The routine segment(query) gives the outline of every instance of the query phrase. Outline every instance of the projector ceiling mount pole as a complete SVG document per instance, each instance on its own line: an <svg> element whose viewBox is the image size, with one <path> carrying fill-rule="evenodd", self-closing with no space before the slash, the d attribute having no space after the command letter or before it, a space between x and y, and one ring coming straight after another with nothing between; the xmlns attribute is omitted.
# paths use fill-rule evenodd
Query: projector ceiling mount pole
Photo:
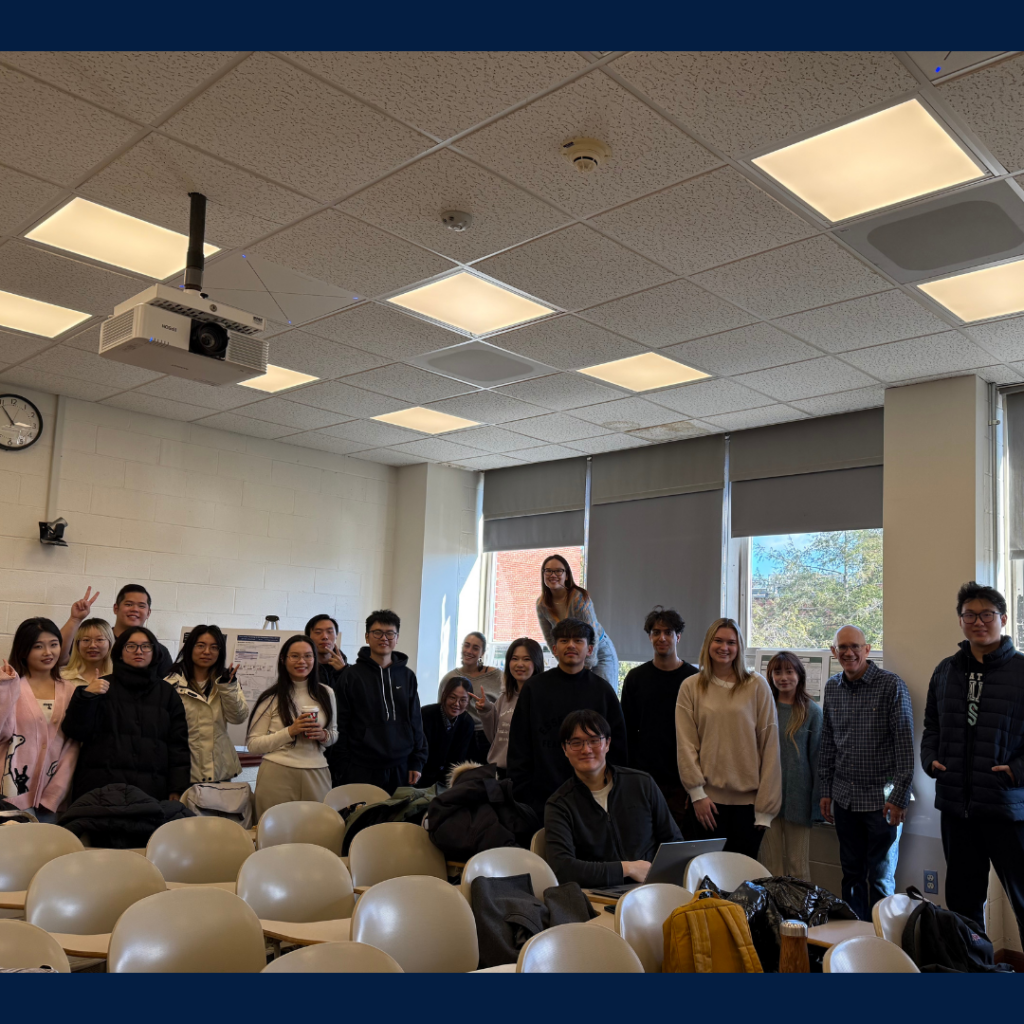
<svg viewBox="0 0 1024 1024"><path fill-rule="evenodd" d="M184 280L184 289L201 292L205 260L204 254L205 225L207 197L199 192L189 192L189 196L191 201L187 258Z"/></svg>

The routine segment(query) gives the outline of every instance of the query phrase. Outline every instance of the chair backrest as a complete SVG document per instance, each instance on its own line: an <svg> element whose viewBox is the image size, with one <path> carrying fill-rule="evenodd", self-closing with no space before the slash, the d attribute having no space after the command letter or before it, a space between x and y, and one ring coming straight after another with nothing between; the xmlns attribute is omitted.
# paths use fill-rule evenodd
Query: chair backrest
<svg viewBox="0 0 1024 1024"><path fill-rule="evenodd" d="M462 973L473 971L478 967L479 953L475 919L469 905L457 888L437 877L419 876L393 877L374 885L361 896L354 910L351 926L351 940L375 946L391 955L405 972Z"/></svg>
<svg viewBox="0 0 1024 1024"><path fill-rule="evenodd" d="M306 843L322 846L340 856L345 827L344 821L336 810L319 801L293 801L276 805L267 810L259 820L257 831L257 849L283 844Z"/></svg>
<svg viewBox="0 0 1024 1024"><path fill-rule="evenodd" d="M914 908L920 902L904 894L896 894L885 897L872 906L872 918L876 935L902 947L902 937L905 926Z"/></svg>
<svg viewBox="0 0 1024 1024"><path fill-rule="evenodd" d="M644 973L644 966L627 941L609 929L586 923L572 923L549 928L533 936L521 949L516 969L517 973Z"/></svg>
<svg viewBox="0 0 1024 1024"><path fill-rule="evenodd" d="M466 864L462 875L461 890L466 899L471 901L471 883L475 877L505 877L530 873L534 895L541 898L545 889L558 885L558 881L553 871L543 858L535 853L516 847L503 847L483 851L474 855Z"/></svg>
<svg viewBox="0 0 1024 1024"><path fill-rule="evenodd" d="M213 816L195 816L167 822L153 832L146 849L146 858L158 867L166 881L188 883L234 882L243 863L255 851L250 836L235 820Z"/></svg>
<svg viewBox="0 0 1024 1024"><path fill-rule="evenodd" d="M355 904L351 877L342 859L323 847L310 844L286 844L259 850L247 859L238 873L236 892L255 912L259 918L292 922L309 922L350 918Z"/></svg>
<svg viewBox="0 0 1024 1024"><path fill-rule="evenodd" d="M27 921L51 932L85 935L110 933L121 914L136 902L166 889L165 881L157 867L145 858L130 850L88 849L56 858L41 867L32 880L26 895L25 914Z"/></svg>
<svg viewBox="0 0 1024 1024"><path fill-rule="evenodd" d="M664 953L663 924L673 910L690 902L693 898L693 893L679 886L665 883L654 883L640 886L629 891L618 900L615 911L615 931L627 941L639 958L647 974L661 972Z"/></svg>
<svg viewBox="0 0 1024 1024"><path fill-rule="evenodd" d="M443 853L431 842L428 832L419 825L406 822L383 822L361 830L352 841L349 851L349 863L353 884L357 886L370 886L389 879L409 875L427 875L447 880L446 860Z"/></svg>
<svg viewBox="0 0 1024 1024"><path fill-rule="evenodd" d="M684 887L691 892L696 892L703 877L708 876L722 891L731 892L745 881L772 876L771 871L757 860L743 854L723 851L699 855L692 860L687 867L685 876Z"/></svg>
<svg viewBox="0 0 1024 1024"><path fill-rule="evenodd" d="M542 858L546 858L545 828L540 828L532 837L530 845L530 851L536 854Z"/></svg>
<svg viewBox="0 0 1024 1024"><path fill-rule="evenodd" d="M135 903L118 919L111 936L107 964L110 973L258 973L266 964L266 947L261 925L254 911L242 900L226 890L215 888L187 888L166 891Z"/></svg>
<svg viewBox="0 0 1024 1024"><path fill-rule="evenodd" d="M870 935L860 935L840 942L826 950L823 965L823 973L921 973L913 961L899 946L885 939Z"/></svg>
<svg viewBox="0 0 1024 1024"><path fill-rule="evenodd" d="M385 790L372 784L358 783L353 783L336 787L330 790L324 798L323 803L337 811L359 803L375 803L390 799L390 794Z"/></svg>
<svg viewBox="0 0 1024 1024"><path fill-rule="evenodd" d="M82 842L73 833L62 827L52 824L28 823L6 825L0 829L0 891L6 892L27 890L34 875L43 864L58 857L84 849Z"/></svg>
<svg viewBox="0 0 1024 1024"><path fill-rule="evenodd" d="M41 928L25 921L0 919L0 968L11 969L37 968L45 966L51 967L61 973L71 973L68 957L55 938Z"/></svg>
<svg viewBox="0 0 1024 1024"><path fill-rule="evenodd" d="M404 973L402 968L387 952L365 943L348 941L323 943L302 947L273 961L264 968L262 973Z"/></svg>

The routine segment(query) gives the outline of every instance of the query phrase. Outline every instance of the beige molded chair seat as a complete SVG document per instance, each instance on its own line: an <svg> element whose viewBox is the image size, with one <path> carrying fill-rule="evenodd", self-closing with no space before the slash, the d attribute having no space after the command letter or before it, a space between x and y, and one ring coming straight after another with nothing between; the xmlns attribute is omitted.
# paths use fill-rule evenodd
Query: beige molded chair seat
<svg viewBox="0 0 1024 1024"><path fill-rule="evenodd" d="M392 957L382 950L368 944L348 941L335 941L307 947L289 953L273 961L263 969L263 973L403 973L403 969Z"/></svg>
<svg viewBox="0 0 1024 1024"><path fill-rule="evenodd" d="M918 968L911 959L899 946L875 935L864 935L845 940L827 950L824 957L823 968L824 973L920 973Z"/></svg>
<svg viewBox="0 0 1024 1024"><path fill-rule="evenodd" d="M127 909L118 920L111 935L107 970L112 973L258 973L266 964L266 948L262 928L254 911L240 897L216 888L190 888L166 891L139 901Z"/></svg>
<svg viewBox="0 0 1024 1024"><path fill-rule="evenodd" d="M530 845L530 851L536 854L542 858L546 857L545 828L540 828L532 837Z"/></svg>
<svg viewBox="0 0 1024 1024"><path fill-rule="evenodd" d="M697 856L688 864L685 876L684 887L691 892L696 892L702 879L707 875L722 891L731 892L745 881L771 876L771 871L757 860L740 853L720 851Z"/></svg>
<svg viewBox="0 0 1024 1024"><path fill-rule="evenodd" d="M612 930L592 927L585 923L571 923L547 929L533 936L521 949L517 964L517 973L644 973L643 964L629 944Z"/></svg>
<svg viewBox="0 0 1024 1024"><path fill-rule="evenodd" d="M530 873L534 895L540 898L546 889L558 885L557 878L547 862L535 853L516 847L504 847L483 851L473 856L466 864L462 875L461 890L466 899L471 901L471 884L476 877L500 878Z"/></svg>
<svg viewBox="0 0 1024 1024"><path fill-rule="evenodd" d="M371 784L354 783L336 787L330 790L324 798L323 803L338 812L357 803L375 803L390 799L390 794L385 790Z"/></svg>
<svg viewBox="0 0 1024 1024"><path fill-rule="evenodd" d="M875 935L875 930L872 923L858 920L833 920L820 925L808 928L808 942L813 945L831 947L850 938Z"/></svg>
<svg viewBox="0 0 1024 1024"><path fill-rule="evenodd" d="M905 894L895 894L883 898L872 906L872 920L875 934L902 947L902 939L904 928L913 910L921 902Z"/></svg>
<svg viewBox="0 0 1024 1024"><path fill-rule="evenodd" d="M71 968L67 956L57 940L43 929L24 921L12 920L0 920L0 968L11 969L37 968L45 966L51 967L61 973L71 973Z"/></svg>
<svg viewBox="0 0 1024 1024"><path fill-rule="evenodd" d="M475 919L468 903L456 888L440 877L405 876L387 879L372 886L357 902L352 919L351 937L353 941L367 943L385 951L397 961L405 972L449 973L474 971L480 962Z"/></svg>
<svg viewBox="0 0 1024 1024"><path fill-rule="evenodd" d="M677 885L662 883L652 883L629 890L617 901L614 918L615 931L627 941L637 955L647 973L661 973L664 951L664 923L673 910L692 901L693 893Z"/></svg>
<svg viewBox="0 0 1024 1024"><path fill-rule="evenodd" d="M0 829L0 909L24 910L26 894L33 876L46 863L58 857L83 850L83 844L72 832L53 824L28 823L6 825Z"/></svg>
<svg viewBox="0 0 1024 1024"><path fill-rule="evenodd" d="M310 844L322 846L340 857L345 828L344 821L336 810L321 802L313 801L292 801L276 805L264 812L257 826L257 849L286 844Z"/></svg>
<svg viewBox="0 0 1024 1024"><path fill-rule="evenodd" d="M371 886L386 880L407 875L427 875L447 880L447 868L444 854L431 842L428 832L419 825L406 822L385 822L367 827L356 834L349 848L349 861L353 884L357 887Z"/></svg>
<svg viewBox="0 0 1024 1024"><path fill-rule="evenodd" d="M152 834L146 849L146 858L160 870L166 882L182 884L234 883L242 864L254 853L254 847L248 834L237 822L217 816L195 816L165 823Z"/></svg>

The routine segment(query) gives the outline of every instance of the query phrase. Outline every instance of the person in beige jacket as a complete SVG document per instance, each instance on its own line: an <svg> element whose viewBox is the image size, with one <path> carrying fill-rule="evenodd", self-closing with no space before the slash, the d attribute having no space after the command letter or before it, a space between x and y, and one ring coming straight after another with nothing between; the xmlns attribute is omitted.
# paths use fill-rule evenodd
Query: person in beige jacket
<svg viewBox="0 0 1024 1024"><path fill-rule="evenodd" d="M218 626L201 624L190 631L166 681L172 685L182 700L188 725L191 762L191 784L230 781L241 772L241 764L227 730L227 725L245 722L249 711L247 703L236 677L237 666L226 667L226 639Z"/></svg>
<svg viewBox="0 0 1024 1024"><path fill-rule="evenodd" d="M677 699L675 716L679 775L691 802L682 822L686 839L726 838L725 851L742 853L756 859L763 833L781 809L782 782L776 706L770 687L762 676L747 669L744 660L744 641L736 622L724 617L715 621L707 631L701 651L699 672L682 681Z"/></svg>

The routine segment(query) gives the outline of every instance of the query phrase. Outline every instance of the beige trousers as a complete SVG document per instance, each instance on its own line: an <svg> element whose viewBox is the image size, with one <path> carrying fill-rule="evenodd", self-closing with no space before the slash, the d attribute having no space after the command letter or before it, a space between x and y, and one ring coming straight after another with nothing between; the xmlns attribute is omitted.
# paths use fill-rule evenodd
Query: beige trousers
<svg viewBox="0 0 1024 1024"><path fill-rule="evenodd" d="M788 875L810 882L809 847L811 827L793 823L777 816L772 822L771 827L764 832L759 853L759 858L773 876Z"/></svg>
<svg viewBox="0 0 1024 1024"><path fill-rule="evenodd" d="M285 766L264 759L259 768L254 792L257 821L268 808L281 803L300 800L322 801L331 788L330 769L326 767L315 769L304 769Z"/></svg>

